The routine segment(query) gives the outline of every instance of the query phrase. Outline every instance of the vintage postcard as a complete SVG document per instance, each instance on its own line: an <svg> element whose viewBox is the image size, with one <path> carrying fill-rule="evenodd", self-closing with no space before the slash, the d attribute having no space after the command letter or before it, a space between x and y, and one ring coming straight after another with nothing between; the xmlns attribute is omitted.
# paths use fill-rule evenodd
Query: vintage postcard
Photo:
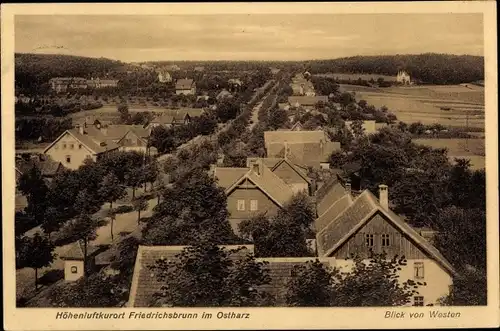
<svg viewBox="0 0 500 331"><path fill-rule="evenodd" d="M97 330L340 329L491 327L499 325L499 262L496 3L488 1L329 3L50 4L1 5L2 115L3 281L5 330Z"/></svg>

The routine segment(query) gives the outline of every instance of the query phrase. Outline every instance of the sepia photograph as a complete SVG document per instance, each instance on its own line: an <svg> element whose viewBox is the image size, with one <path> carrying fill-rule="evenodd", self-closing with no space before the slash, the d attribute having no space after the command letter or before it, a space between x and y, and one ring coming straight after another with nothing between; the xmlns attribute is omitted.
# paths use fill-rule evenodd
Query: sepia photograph
<svg viewBox="0 0 500 331"><path fill-rule="evenodd" d="M312 308L309 314L332 314L351 311L349 319L361 317L352 308L380 308L377 318L383 322L438 321L459 327L473 316L464 309L494 307L498 324L498 207L487 204L498 200L497 133L496 47L495 32L486 38L485 10L497 9L480 2L482 12L461 7L383 12L358 4L362 12L332 9L286 13L286 4L276 5L280 10L243 11L247 4L217 5L221 12L198 9L192 4L157 4L166 10L127 11L72 4L82 11L60 6L61 11L10 6L9 33L2 27L2 94L12 99L8 105L2 99L2 140L13 152L2 150L4 236L12 245L4 245L4 264L9 266L11 309L24 315L45 311L53 329L104 320L123 329L146 327L148 322L203 323L231 321L232 325L275 328L289 325L257 320L279 308ZM303 327L315 328L314 318L301 322ZM4 55L7 34L11 42L8 59ZM303 310L283 310L282 319ZM177 324L180 330L196 324ZM244 9L223 11L240 5Z"/></svg>

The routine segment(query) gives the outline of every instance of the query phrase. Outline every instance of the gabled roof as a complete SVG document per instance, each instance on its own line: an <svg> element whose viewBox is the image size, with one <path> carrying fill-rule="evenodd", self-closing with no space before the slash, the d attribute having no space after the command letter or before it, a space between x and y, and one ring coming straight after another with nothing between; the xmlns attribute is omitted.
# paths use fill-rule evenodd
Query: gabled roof
<svg viewBox="0 0 500 331"><path fill-rule="evenodd" d="M336 184L340 182L340 178L341 178L339 174L341 170L337 169L333 170L337 172L337 173L326 180L321 187L318 188L314 195L315 195L316 199L318 202L322 200Z"/></svg>
<svg viewBox="0 0 500 331"><path fill-rule="evenodd" d="M105 137L109 140L119 140L123 138L129 131L134 131L135 134L142 138L148 137L150 132L141 125L108 125L103 127L103 129L99 129L94 126L87 126L84 130L90 136L97 136L101 135Z"/></svg>
<svg viewBox="0 0 500 331"><path fill-rule="evenodd" d="M147 139L145 139L134 130L132 129L127 132L117 143L118 145L126 147L147 147ZM129 139L125 139L130 136L135 135L137 139L136 143L131 142Z"/></svg>
<svg viewBox="0 0 500 331"><path fill-rule="evenodd" d="M324 195L322 197L316 196L317 206L317 212L319 217L326 212L334 203L348 193L342 184L338 180L337 178L333 178L335 179L323 185L329 185L329 187L325 189Z"/></svg>
<svg viewBox="0 0 500 331"><path fill-rule="evenodd" d="M230 187L238 180L248 172L249 168L222 167L216 167L214 170L214 177L218 179L217 185L225 189Z"/></svg>
<svg viewBox="0 0 500 331"><path fill-rule="evenodd" d="M394 213L381 207L377 199L369 190L365 190L357 197L351 205L342 212L316 235L318 252L319 256L330 256L334 255L336 251L366 224L379 212L385 219L405 235L417 246L442 266L446 270L451 274L455 274L454 268L434 246L425 239L415 230Z"/></svg>
<svg viewBox="0 0 500 331"><path fill-rule="evenodd" d="M68 134L72 136L83 145L92 153L97 154L117 149L120 147L117 144L111 141L101 133L95 133L95 136L90 136L86 134L80 134L78 129L70 129L62 133L57 139L44 149L43 153L46 153L56 143L64 136Z"/></svg>
<svg viewBox="0 0 500 331"><path fill-rule="evenodd" d="M41 160L34 160L32 159L28 161L22 160L16 160L16 170L21 174L25 173L30 170L35 165L40 171L42 176L54 176L63 167L62 164L51 159Z"/></svg>
<svg viewBox="0 0 500 331"><path fill-rule="evenodd" d="M140 245L138 248L131 286L128 305L130 307L149 307L152 303L154 294L160 291L164 283L157 281L155 273L149 267L155 264L157 260L174 260L179 253L187 246L144 246ZM230 250L241 247L247 248L238 253L241 254L253 253L254 249L254 245L230 245L226 246L220 246ZM235 256L237 259L238 255Z"/></svg>
<svg viewBox="0 0 500 331"><path fill-rule="evenodd" d="M315 142L319 143L321 140L325 141L329 141L329 140L325 132L321 130L317 130L313 131L265 131L264 136L265 144L267 145L273 143L285 143L283 142L292 143L296 143Z"/></svg>
<svg viewBox="0 0 500 331"><path fill-rule="evenodd" d="M304 171L303 169L297 166L290 160L286 158L265 158L249 157L251 158L247 158L247 167L250 167L252 163L253 163L258 160L262 160L263 164L274 172L281 164L285 163L291 167L297 174L303 178L306 182L311 183L311 180Z"/></svg>
<svg viewBox="0 0 500 331"><path fill-rule="evenodd" d="M350 193L345 193L344 195L327 207L326 211L320 214L318 210L318 218L314 221L314 225L317 232L321 232L325 227L329 225L332 219L336 219L338 215L339 215L346 209L353 204L353 199Z"/></svg>
<svg viewBox="0 0 500 331"><path fill-rule="evenodd" d="M332 142L328 141L322 144L315 142L293 143L287 143L288 153L285 150L285 144L281 143L271 143L267 145L267 155L270 157L286 157L293 160L299 165L315 167L319 167L320 163L324 163L329 162L329 158L332 153L341 149L339 142ZM303 133L308 131L299 131Z"/></svg>
<svg viewBox="0 0 500 331"><path fill-rule="evenodd" d="M66 260L84 260L84 244L80 241L76 241L71 244L69 249L63 253L59 255L61 259ZM87 247L87 257L91 257L100 250L100 247L98 246L88 244Z"/></svg>
<svg viewBox="0 0 500 331"><path fill-rule="evenodd" d="M190 89L193 87L194 83L193 79L189 79L185 78L187 79L181 79L177 80L175 87L176 90Z"/></svg>
<svg viewBox="0 0 500 331"><path fill-rule="evenodd" d="M163 114L163 115L156 117L150 122L153 123L157 123L162 125L166 125L171 124L174 122L174 116L169 114Z"/></svg>
<svg viewBox="0 0 500 331"><path fill-rule="evenodd" d="M280 207L282 207L291 199L294 194L291 188L268 168L261 163L260 171L260 175L256 173L253 169L248 170L244 175L231 186L226 189L226 195L230 195L246 178L255 185L265 194Z"/></svg>

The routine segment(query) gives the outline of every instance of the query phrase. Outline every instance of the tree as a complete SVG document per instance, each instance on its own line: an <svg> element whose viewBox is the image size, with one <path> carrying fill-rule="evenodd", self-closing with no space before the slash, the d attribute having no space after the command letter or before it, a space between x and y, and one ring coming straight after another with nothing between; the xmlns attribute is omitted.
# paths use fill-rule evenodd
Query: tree
<svg viewBox="0 0 500 331"><path fill-rule="evenodd" d="M61 226L61 225L64 221L64 220L60 211L56 208L51 206L52 207L48 207L46 211L45 210L44 220L41 226L44 231L47 235L47 236L50 241L50 234L53 232L57 231Z"/></svg>
<svg viewBox="0 0 500 331"><path fill-rule="evenodd" d="M99 193L104 200L110 203L110 210L112 209L112 205L114 201L124 198L126 195L125 186L121 184L119 180L115 174L111 172L103 178L99 191Z"/></svg>
<svg viewBox="0 0 500 331"><path fill-rule="evenodd" d="M353 134L355 138L358 138L364 135L364 132L365 130L363 126L363 121L359 120L356 120L352 122L350 126Z"/></svg>
<svg viewBox="0 0 500 331"><path fill-rule="evenodd" d="M88 277L84 277L73 283L66 283L53 288L50 293L50 297L51 305L55 307L77 307L81 308L100 307L120 307L122 303L126 302L127 298L124 292L112 277L105 277L99 273L95 273Z"/></svg>
<svg viewBox="0 0 500 331"><path fill-rule="evenodd" d="M44 180L43 180L41 172L35 164L29 170L20 177L19 182L19 189L21 193L27 197L28 204L25 211L34 219L37 224L43 223L47 206L47 200L48 188Z"/></svg>
<svg viewBox="0 0 500 331"><path fill-rule="evenodd" d="M225 123L230 120L236 118L239 112L239 106L234 100L230 99L225 99L217 105L216 114L220 121L224 123Z"/></svg>
<svg viewBox="0 0 500 331"><path fill-rule="evenodd" d="M135 197L136 189L144 183L145 179L143 169L139 167L137 167L129 170L125 176L126 184L132 187L132 198L135 199Z"/></svg>
<svg viewBox="0 0 500 331"><path fill-rule="evenodd" d="M276 130L283 127L288 121L288 115L286 111L280 108L273 108L269 113L269 117L268 121L269 127L273 129L274 130Z"/></svg>
<svg viewBox="0 0 500 331"><path fill-rule="evenodd" d="M154 183L157 179L159 174L158 161L155 159L150 162L144 167L144 179L145 183L150 183L151 189L152 191ZM146 192L146 187L145 190Z"/></svg>
<svg viewBox="0 0 500 331"><path fill-rule="evenodd" d="M27 267L33 268L35 272L35 291L38 287L38 269L49 266L54 260L56 256L53 251L54 247L49 240L43 237L38 233L37 233L31 238L24 237L20 251L20 256L21 264Z"/></svg>
<svg viewBox="0 0 500 331"><path fill-rule="evenodd" d="M176 175L176 180L171 187L167 187L163 192L162 202L155 207L153 215L146 225L143 231L143 240L149 244L160 245L184 245L199 241L199 236L205 236L217 243L223 244L233 240L234 236L228 221L227 199L222 188L216 186L214 178L209 176L204 169L197 167Z"/></svg>
<svg viewBox="0 0 500 331"><path fill-rule="evenodd" d="M223 307L232 306L260 306L267 303L265 294L258 289L259 286L270 283L270 279L263 267L263 263L255 261L252 255L244 253L243 249L229 250L212 243L202 242L186 248L172 260L159 260L150 268L155 272L158 281L164 283L160 292L155 295L155 300L151 305L156 306ZM234 256L239 256L236 262Z"/></svg>
<svg viewBox="0 0 500 331"><path fill-rule="evenodd" d="M453 285L450 286L450 292L448 296L441 298L440 303L441 305L450 306L474 306L487 305L487 279L485 271L475 270L465 270L458 276L454 277L453 281Z"/></svg>
<svg viewBox="0 0 500 331"><path fill-rule="evenodd" d="M121 103L123 104L118 105L118 111L120 114L120 119L122 123L127 124L129 123L130 119L130 115L128 106L129 105Z"/></svg>
<svg viewBox="0 0 500 331"><path fill-rule="evenodd" d="M143 198L141 198L133 200L133 206L134 210L138 212L138 216L137 221L139 225L140 222L140 217L141 211L142 211L146 210L148 206L148 202L147 200Z"/></svg>
<svg viewBox="0 0 500 331"><path fill-rule="evenodd" d="M286 285L285 301L288 306L317 307L331 306L335 296L334 289L333 279L332 274L335 271L317 260L309 261L304 265L296 265L292 270L292 277Z"/></svg>
<svg viewBox="0 0 500 331"><path fill-rule="evenodd" d="M405 258L396 256L388 260L386 253L378 254L372 253L369 261L365 261L358 257L354 257L353 261L354 263L353 269L347 273L337 273L336 277L334 306L362 307L367 306L402 306L410 302L413 295L418 294L417 290L419 286L425 286L425 283L419 284L410 279L403 282L401 282L399 274L400 270L405 267L407 262Z"/></svg>

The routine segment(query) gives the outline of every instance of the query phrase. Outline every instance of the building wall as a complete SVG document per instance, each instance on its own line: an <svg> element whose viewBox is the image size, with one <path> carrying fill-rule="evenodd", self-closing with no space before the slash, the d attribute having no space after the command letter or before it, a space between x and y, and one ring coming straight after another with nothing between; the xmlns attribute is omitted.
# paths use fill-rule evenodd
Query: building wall
<svg viewBox="0 0 500 331"><path fill-rule="evenodd" d="M370 252L370 248L376 253L381 253L384 251L390 256L398 255L400 256L404 256L409 259L423 259L427 258L426 254L419 249L409 238L393 226L378 212L371 220L334 253L335 256L342 259L350 257L353 253L365 258L369 257ZM365 234L373 234L374 244L373 248L366 245ZM389 234L390 245L387 247L382 247L382 234Z"/></svg>
<svg viewBox="0 0 500 331"><path fill-rule="evenodd" d="M64 136L55 144L48 150L44 153L51 157L54 161L59 162L66 168L74 170L78 168L83 164L84 160L88 157L92 158L95 162L96 156L77 140L68 133ZM70 162L68 163L65 156L70 156Z"/></svg>
<svg viewBox="0 0 500 331"><path fill-rule="evenodd" d="M65 280L68 281L75 281L79 279L84 276L84 265L83 261L79 260L65 260L64 263L64 270ZM76 268L76 273L72 273L72 268Z"/></svg>
<svg viewBox="0 0 500 331"><path fill-rule="evenodd" d="M192 89L177 89L176 91L176 95L194 95L196 93L196 89L194 88L190 88Z"/></svg>
<svg viewBox="0 0 500 331"><path fill-rule="evenodd" d="M407 259L407 266L403 266L399 274L401 283L410 280L427 284L423 286L419 286L417 296L424 296L424 306L429 304L438 305L438 299L449 294L449 288L452 283L452 279L451 275L432 259ZM333 266L338 268L345 272L352 270L353 264L353 260L340 259L336 259ZM416 262L422 262L424 267L423 278L415 278L415 274L414 270ZM407 304L409 306L413 305L413 301Z"/></svg>
<svg viewBox="0 0 500 331"><path fill-rule="evenodd" d="M228 210L230 214L230 218L235 219L249 219L255 216L264 212L268 215L274 215L278 211L279 207L260 190L260 189L252 187L248 184L248 188L245 188L245 184L236 189L227 197L227 204ZM238 200L245 200L245 211L238 211ZM251 211L250 208L251 200L258 200L257 205L258 209L255 211Z"/></svg>

